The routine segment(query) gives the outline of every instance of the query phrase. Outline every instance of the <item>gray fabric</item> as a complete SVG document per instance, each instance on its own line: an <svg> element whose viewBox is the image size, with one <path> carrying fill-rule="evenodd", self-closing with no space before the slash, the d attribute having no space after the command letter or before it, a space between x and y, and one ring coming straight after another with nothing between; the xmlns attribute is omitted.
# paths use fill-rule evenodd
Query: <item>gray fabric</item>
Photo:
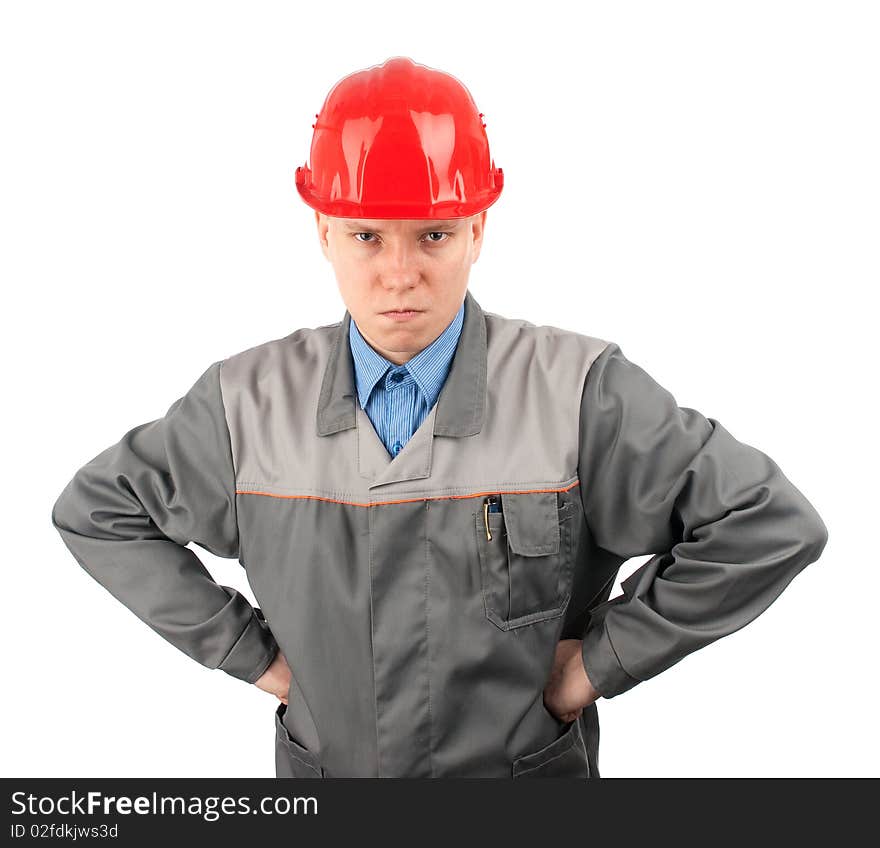
<svg viewBox="0 0 880 848"><path fill-rule="evenodd" d="M624 558L656 553L622 584L623 594L593 609L583 648L584 665L592 681L605 698L611 698L664 671L690 653L743 627L764 611L804 567L819 557L827 541L827 529L815 509L766 454L735 439L718 421L676 404L674 397L639 366L627 360L617 343L605 348L590 370L582 399L579 475L590 483L579 488L586 517L597 544Z"/></svg>
<svg viewBox="0 0 880 848"><path fill-rule="evenodd" d="M205 666L219 669L248 682L256 681L271 661L278 647L269 629L257 616L245 597L234 588L217 585L188 544L192 541L219 557L238 558L239 546L231 452L220 392L220 362L210 366L185 396L174 402L163 418L130 429L119 442L89 461L69 482L53 506L51 520L72 554L84 569L165 639Z"/></svg>
<svg viewBox="0 0 880 848"><path fill-rule="evenodd" d="M612 697L758 615L824 546L826 530L810 505L766 457L692 410L682 410L610 341L484 312L468 291L461 337L438 402L399 454L391 458L356 399L348 330L350 320L293 333L216 362L165 418L136 429L77 473L55 506L52 519L80 563L154 629L199 661L253 682L279 645L293 672L288 701L274 712L276 773L279 777L598 776L599 711L593 703L576 722L561 723L542 703L558 639L584 636L584 663L602 693ZM255 613L237 593L214 584L185 543L189 540L242 563L260 608ZM622 561L644 551L658 555L626 583L627 598L606 603ZM485 513L482 500L493 493L502 512Z"/></svg>
<svg viewBox="0 0 880 848"><path fill-rule="evenodd" d="M348 342L348 311L340 324L301 330L230 357L223 363L222 380L236 471L236 490L270 495L311 496L362 504L394 497L472 495L476 491L515 491L576 480L579 406L585 377L593 360L608 343L604 340L482 312L470 291L465 298L465 318L457 350L437 403L399 455L391 458L356 399L352 358Z"/></svg>

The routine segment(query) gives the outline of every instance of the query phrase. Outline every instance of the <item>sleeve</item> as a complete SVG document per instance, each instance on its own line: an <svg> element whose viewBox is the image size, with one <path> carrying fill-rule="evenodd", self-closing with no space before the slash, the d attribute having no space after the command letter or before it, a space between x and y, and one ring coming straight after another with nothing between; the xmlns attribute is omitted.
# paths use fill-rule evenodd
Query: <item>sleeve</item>
<svg viewBox="0 0 880 848"><path fill-rule="evenodd" d="M273 660L278 647L265 621L238 590L217 584L187 543L194 542L215 555L235 559L239 554L233 462L220 385L221 361L210 366L183 397L173 403L163 418L137 426L77 471L53 505L52 521L72 555L87 572L158 634L202 665L222 671L253 684Z"/></svg>
<svg viewBox="0 0 880 848"><path fill-rule="evenodd" d="M579 429L579 461L580 493L587 524L598 545L624 559L647 554L654 555L622 583L622 593L593 608L582 644L583 662L592 683L604 698L611 698L664 671L689 654L745 626L766 610L800 571L820 556L827 541L827 528L814 508L768 455L735 439L718 421L676 404L674 397L639 366L627 360L619 346L611 342L588 370L581 402Z"/></svg>

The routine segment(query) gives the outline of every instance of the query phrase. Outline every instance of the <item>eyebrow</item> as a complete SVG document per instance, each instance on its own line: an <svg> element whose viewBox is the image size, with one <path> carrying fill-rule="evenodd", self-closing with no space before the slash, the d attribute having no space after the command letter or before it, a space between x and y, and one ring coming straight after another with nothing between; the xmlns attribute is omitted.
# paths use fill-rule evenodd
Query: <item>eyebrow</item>
<svg viewBox="0 0 880 848"><path fill-rule="evenodd" d="M382 230L361 223L344 220L343 225L347 230L362 232L369 232L382 234ZM458 221L446 221L438 220L433 222L429 221L421 228L427 231L453 228L458 225Z"/></svg>

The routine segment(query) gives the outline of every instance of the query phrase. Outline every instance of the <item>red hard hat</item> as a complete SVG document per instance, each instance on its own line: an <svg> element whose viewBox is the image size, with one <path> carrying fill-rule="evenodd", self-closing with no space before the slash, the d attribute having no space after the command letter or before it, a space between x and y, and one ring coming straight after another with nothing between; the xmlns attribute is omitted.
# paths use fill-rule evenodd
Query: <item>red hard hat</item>
<svg viewBox="0 0 880 848"><path fill-rule="evenodd" d="M483 118L467 88L454 76L399 56L342 78L329 92L314 126L309 163L296 169L296 187L301 197L312 208L330 216L378 219L438 219L468 217L488 208L501 194L504 175L491 158Z"/></svg>

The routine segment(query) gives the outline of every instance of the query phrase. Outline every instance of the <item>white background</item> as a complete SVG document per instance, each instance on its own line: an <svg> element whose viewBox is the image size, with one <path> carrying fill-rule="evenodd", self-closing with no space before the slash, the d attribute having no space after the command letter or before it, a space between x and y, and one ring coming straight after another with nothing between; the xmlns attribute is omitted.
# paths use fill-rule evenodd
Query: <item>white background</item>
<svg viewBox="0 0 880 848"><path fill-rule="evenodd" d="M581 4L372 3L152 2L5 2L0 19L3 333L4 559L2 772L9 776L273 776L274 697L189 659L149 629L79 567L50 523L51 505L75 471L137 424L160 417L212 362L295 329L339 321L345 308L318 244L313 215L294 190L293 169L307 161L313 122L330 87L343 76L400 54L453 74L466 84L484 115L493 157L506 176L502 197L488 212L484 250L471 272L470 289L485 310L611 339L677 397L771 456L818 510L830 532L826 550L759 619L615 699L600 700L602 776L877 776L878 510L876 302L880 205L877 6L866 2L668 2ZM218 582L250 592L242 566L195 548ZM621 579L648 558L626 562Z"/></svg>

